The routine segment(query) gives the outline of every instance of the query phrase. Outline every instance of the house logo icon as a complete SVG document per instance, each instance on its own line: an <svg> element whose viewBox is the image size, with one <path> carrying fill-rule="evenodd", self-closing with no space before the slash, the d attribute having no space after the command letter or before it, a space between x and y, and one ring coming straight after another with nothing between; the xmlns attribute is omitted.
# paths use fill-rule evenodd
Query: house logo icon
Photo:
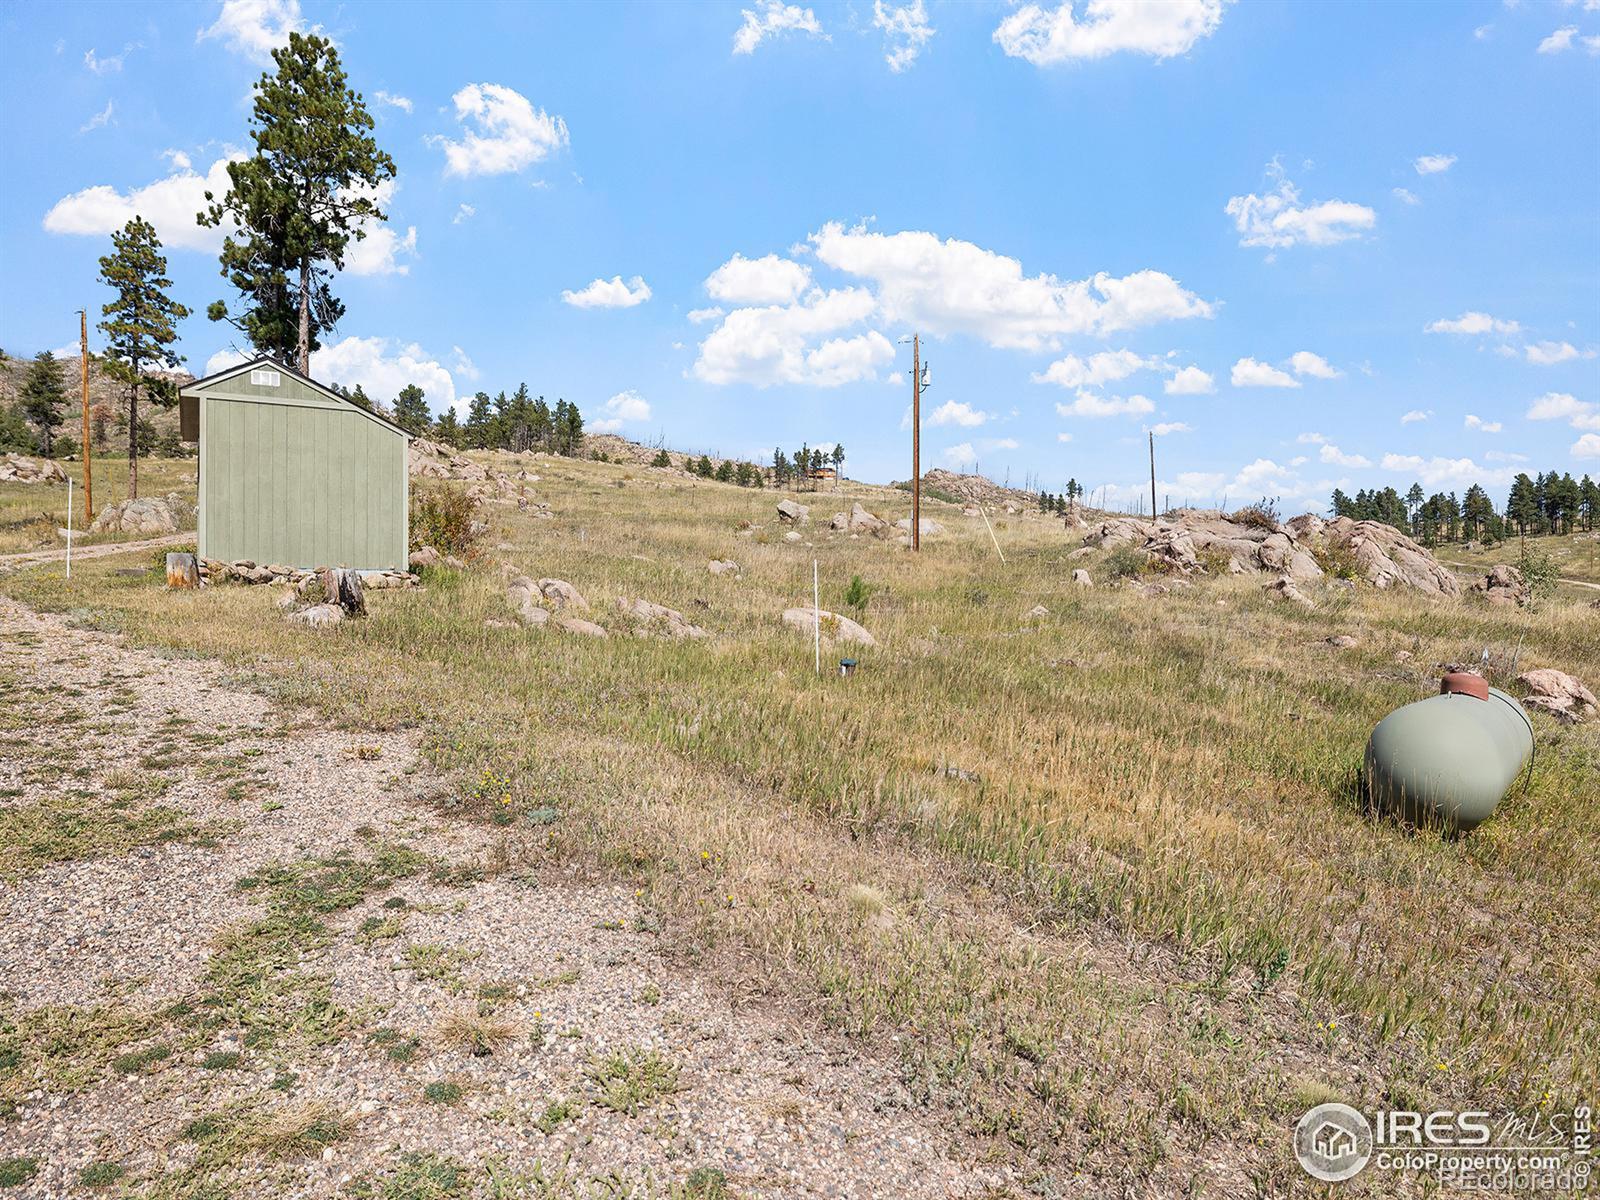
<svg viewBox="0 0 1600 1200"><path fill-rule="evenodd" d="M1366 1166L1373 1150L1373 1135L1367 1119L1356 1109L1340 1103L1326 1103L1312 1108L1298 1122L1294 1135L1296 1157L1309 1175L1321 1181L1336 1182L1352 1178Z"/></svg>

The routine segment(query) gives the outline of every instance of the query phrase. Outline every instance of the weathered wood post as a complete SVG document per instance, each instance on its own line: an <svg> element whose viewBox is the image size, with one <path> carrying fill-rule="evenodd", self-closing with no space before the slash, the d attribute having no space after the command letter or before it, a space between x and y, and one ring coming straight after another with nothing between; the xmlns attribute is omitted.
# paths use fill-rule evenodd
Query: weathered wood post
<svg viewBox="0 0 1600 1200"><path fill-rule="evenodd" d="M343 568L333 568L324 572L322 576L326 603L339 605L348 616L360 616L366 613L363 587L359 571Z"/></svg>
<svg viewBox="0 0 1600 1200"><path fill-rule="evenodd" d="M169 589L194 589L200 587L200 579L197 558L193 553L167 553L166 558L166 584Z"/></svg>

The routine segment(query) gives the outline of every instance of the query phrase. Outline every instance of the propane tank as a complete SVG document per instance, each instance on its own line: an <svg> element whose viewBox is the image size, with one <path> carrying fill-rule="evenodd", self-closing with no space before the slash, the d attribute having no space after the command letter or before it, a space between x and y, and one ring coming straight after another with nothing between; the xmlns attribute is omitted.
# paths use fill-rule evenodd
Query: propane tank
<svg viewBox="0 0 1600 1200"><path fill-rule="evenodd" d="M1417 826L1441 826L1453 832L1468 832L1489 817L1530 760L1534 738L1532 724L1515 699L1472 672L1450 672L1441 679L1440 694L1399 708L1379 722L1366 745L1364 775L1369 797L1377 807L1397 812Z"/></svg>

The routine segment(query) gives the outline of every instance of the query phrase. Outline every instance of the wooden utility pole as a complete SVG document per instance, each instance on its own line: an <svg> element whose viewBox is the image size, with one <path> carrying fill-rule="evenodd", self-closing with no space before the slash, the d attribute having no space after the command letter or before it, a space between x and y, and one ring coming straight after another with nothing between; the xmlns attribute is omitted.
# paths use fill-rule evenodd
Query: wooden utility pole
<svg viewBox="0 0 1600 1200"><path fill-rule="evenodd" d="M1152 430L1149 434L1149 447L1150 469L1152 514L1152 522L1157 516L1154 447L1154 435Z"/></svg>
<svg viewBox="0 0 1600 1200"><path fill-rule="evenodd" d="M81 454L86 522L92 522L94 518L92 495L88 360L86 310L80 310L80 356L81 378L82 434Z"/></svg>
<svg viewBox="0 0 1600 1200"><path fill-rule="evenodd" d="M913 551L920 551L920 404L921 376L919 335L913 334L914 355L913 378L913 461L912 484L913 506L911 529L911 544Z"/></svg>

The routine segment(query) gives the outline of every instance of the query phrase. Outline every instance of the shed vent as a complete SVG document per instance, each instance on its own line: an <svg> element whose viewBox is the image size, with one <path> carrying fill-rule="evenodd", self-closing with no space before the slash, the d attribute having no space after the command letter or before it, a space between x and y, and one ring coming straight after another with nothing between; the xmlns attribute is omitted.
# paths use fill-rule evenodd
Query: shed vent
<svg viewBox="0 0 1600 1200"><path fill-rule="evenodd" d="M278 371L270 369L253 369L250 373L250 384L275 388L280 385L280 376Z"/></svg>

